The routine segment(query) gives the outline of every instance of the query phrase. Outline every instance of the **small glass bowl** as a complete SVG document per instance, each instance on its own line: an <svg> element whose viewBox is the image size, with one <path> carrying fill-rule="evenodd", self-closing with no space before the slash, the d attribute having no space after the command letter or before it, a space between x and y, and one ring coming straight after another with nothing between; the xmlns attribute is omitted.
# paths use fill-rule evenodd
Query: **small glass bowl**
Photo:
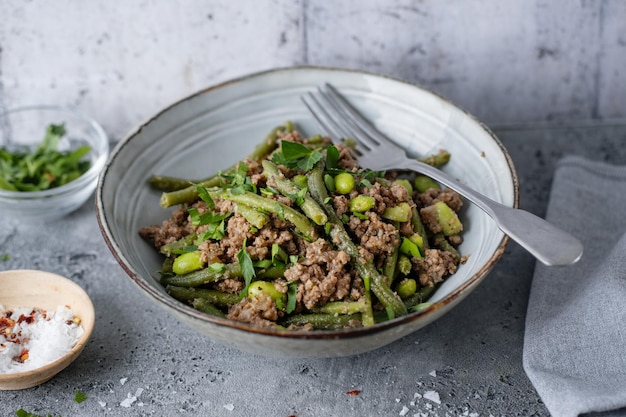
<svg viewBox="0 0 626 417"><path fill-rule="evenodd" d="M97 183L98 177L104 166L109 154L109 144L107 135L98 123L90 118L71 109L57 106L38 105L17 108L0 113L0 148L5 147L11 151L25 146L34 149L40 144L44 137L47 127L51 124L65 124L66 134L59 142L57 149L61 151L73 150L82 145L89 145L92 149L86 156L91 165L88 171L75 180L62 186L42 191L24 192L9 191L0 189L0 216L7 218L12 217L17 219L47 221L57 219L72 212L82 206L93 193Z"/></svg>

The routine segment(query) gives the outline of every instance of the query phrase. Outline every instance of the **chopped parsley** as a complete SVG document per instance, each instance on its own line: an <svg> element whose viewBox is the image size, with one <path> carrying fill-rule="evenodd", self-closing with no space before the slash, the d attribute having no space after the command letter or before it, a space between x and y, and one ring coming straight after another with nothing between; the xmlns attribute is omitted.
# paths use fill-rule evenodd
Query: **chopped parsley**
<svg viewBox="0 0 626 417"><path fill-rule="evenodd" d="M322 160L322 153L318 150L309 148L299 143L287 141L281 141L281 151L277 152L272 155L272 162L279 165L283 165L293 169L298 169L306 171L310 171L318 161Z"/></svg>
<svg viewBox="0 0 626 417"><path fill-rule="evenodd" d="M247 239L244 239L242 247L237 255L238 262L242 272L245 282L245 286L243 290L242 289L242 294L246 295L249 286L256 274L252 260L249 254L246 249L247 243Z"/></svg>
<svg viewBox="0 0 626 417"><path fill-rule="evenodd" d="M0 147L0 189L11 191L26 192L41 191L62 186L80 177L90 168L91 162L82 158L92 150L89 146L83 145L72 151L58 151L57 147L60 140L66 133L65 124L50 124L47 129L43 140L34 150L20 149L11 151L5 147Z"/></svg>
<svg viewBox="0 0 626 417"><path fill-rule="evenodd" d="M77 403L81 403L87 399L87 395L84 393L80 391L76 390L75 392L74 401Z"/></svg>

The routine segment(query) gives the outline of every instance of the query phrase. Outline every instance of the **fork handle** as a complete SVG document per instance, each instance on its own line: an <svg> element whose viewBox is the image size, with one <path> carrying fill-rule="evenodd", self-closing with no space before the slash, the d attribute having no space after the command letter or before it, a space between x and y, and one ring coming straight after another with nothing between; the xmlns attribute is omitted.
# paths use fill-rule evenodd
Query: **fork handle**
<svg viewBox="0 0 626 417"><path fill-rule="evenodd" d="M581 258L583 251L583 245L577 238L537 216L527 211L506 206L495 201L479 193L449 176L442 171L419 161L407 159L400 168L412 170L428 176L455 191L477 206L492 218L503 232L543 263L547 265L569 265L575 263Z"/></svg>

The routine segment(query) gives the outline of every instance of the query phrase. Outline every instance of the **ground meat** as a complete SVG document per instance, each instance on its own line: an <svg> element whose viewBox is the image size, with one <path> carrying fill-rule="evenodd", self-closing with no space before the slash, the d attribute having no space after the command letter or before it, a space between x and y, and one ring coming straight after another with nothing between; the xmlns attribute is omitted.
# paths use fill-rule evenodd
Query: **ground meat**
<svg viewBox="0 0 626 417"><path fill-rule="evenodd" d="M188 211L182 208L179 208L174 211L169 219L163 221L161 225L155 225L141 228L139 231L139 235L146 240L152 241L155 247L159 249L164 245L174 242L189 234L192 230L191 226L188 223Z"/></svg>
<svg viewBox="0 0 626 417"><path fill-rule="evenodd" d="M425 251L424 258L412 258L412 261L416 266L419 271L419 280L421 285L431 287L442 281L448 275L456 272L458 265L458 258L453 255L452 253L435 249L426 249Z"/></svg>
<svg viewBox="0 0 626 417"><path fill-rule="evenodd" d="M240 279L234 278L227 278L227 279L216 282L213 286L216 290L228 293L238 293L244 289L244 283Z"/></svg>
<svg viewBox="0 0 626 417"><path fill-rule="evenodd" d="M417 194L416 199L420 204L421 207L429 206L441 201L445 203L453 210L457 213L462 208L463 202L459 194L451 189L440 189L430 188L426 192Z"/></svg>
<svg viewBox="0 0 626 417"><path fill-rule="evenodd" d="M347 171L356 171L359 167L358 162L354 157L351 150L346 147L340 147L339 145L338 149L340 150L339 158L337 162L339 167L340 167Z"/></svg>
<svg viewBox="0 0 626 417"><path fill-rule="evenodd" d="M391 224L383 222L379 215L373 212L368 212L368 220L363 220L355 216L351 216L347 226L355 235L360 241L360 245L374 255L380 255L392 253L399 242L399 231Z"/></svg>
<svg viewBox="0 0 626 417"><path fill-rule="evenodd" d="M227 318L233 320L252 324L263 327L275 327L278 319L278 311L275 303L270 296L263 292L261 292L253 297L246 297L238 303L230 307Z"/></svg>
<svg viewBox="0 0 626 417"><path fill-rule="evenodd" d="M442 227L438 220L435 212L430 210L420 209L420 216L425 227L433 233L438 233L442 231Z"/></svg>
<svg viewBox="0 0 626 417"><path fill-rule="evenodd" d="M321 238L314 242L306 245L305 258L286 270L284 276L288 282L299 281L296 301L303 304L308 310L317 306L322 305L331 300L342 300L351 292L351 277L348 269L350 257L344 252L333 250L329 243Z"/></svg>
<svg viewBox="0 0 626 417"><path fill-rule="evenodd" d="M399 203L404 202L408 203L411 207L415 207L415 203L410 197L405 187L398 184L392 184L388 186L385 186L378 182L376 182L370 187L360 187L359 191L364 195L370 196L374 198L376 202L373 211L381 215L387 207L393 207L398 205Z"/></svg>

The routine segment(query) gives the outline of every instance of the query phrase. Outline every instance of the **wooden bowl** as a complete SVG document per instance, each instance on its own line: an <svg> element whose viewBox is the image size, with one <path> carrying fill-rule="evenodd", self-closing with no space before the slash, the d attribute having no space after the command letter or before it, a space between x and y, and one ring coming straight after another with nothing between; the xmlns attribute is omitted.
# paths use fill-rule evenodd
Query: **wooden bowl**
<svg viewBox="0 0 626 417"><path fill-rule="evenodd" d="M50 311L55 311L57 307L67 305L76 317L80 318L84 332L76 344L67 354L51 363L36 369L19 373L5 374L0 374L0 390L16 390L30 388L46 382L73 362L79 355L89 339L93 329L95 320L95 314L93 305L87 293L78 285L72 281L59 275L47 272L34 270L13 270L0 272L0 303L6 309L26 308L35 307Z"/></svg>

